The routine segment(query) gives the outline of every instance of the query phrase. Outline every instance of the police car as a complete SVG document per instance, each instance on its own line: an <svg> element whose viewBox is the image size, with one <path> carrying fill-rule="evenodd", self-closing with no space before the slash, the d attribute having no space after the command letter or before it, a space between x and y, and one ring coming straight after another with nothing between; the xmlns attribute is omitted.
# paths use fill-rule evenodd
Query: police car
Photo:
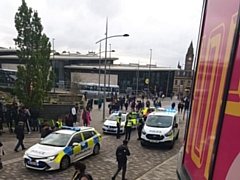
<svg viewBox="0 0 240 180"><path fill-rule="evenodd" d="M155 144L155 145L163 143L168 143L171 149L172 147L173 149L175 140L177 140L179 135L179 126L178 128L179 121L178 112L174 110L170 110L162 108L158 108L155 112L150 113L147 118L144 126L142 130L141 139L141 144L142 146L147 145Z"/></svg>
<svg viewBox="0 0 240 180"><path fill-rule="evenodd" d="M73 127L63 126L61 129L50 134L38 143L28 149L25 153L23 157L24 159L24 163L25 167L37 170L44 170L49 171L59 169L67 169L71 163L75 162L92 154L94 155L98 154L100 149L102 138L100 134L92 127Z"/></svg>
<svg viewBox="0 0 240 180"><path fill-rule="evenodd" d="M125 126L127 115L128 113L126 112L116 111L114 112L107 118L102 127L103 133L107 133L116 134L117 132L117 124L116 119L117 121L117 116L118 116L120 112L121 114L121 119L120 134L124 134L125 132Z"/></svg>

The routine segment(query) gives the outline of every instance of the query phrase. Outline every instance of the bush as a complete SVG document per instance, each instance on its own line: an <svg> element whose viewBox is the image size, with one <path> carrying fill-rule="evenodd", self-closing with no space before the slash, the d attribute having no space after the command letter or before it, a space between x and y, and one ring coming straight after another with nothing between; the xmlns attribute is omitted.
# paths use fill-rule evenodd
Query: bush
<svg viewBox="0 0 240 180"><path fill-rule="evenodd" d="M0 87L0 91L1 91L9 93L14 96L15 95L17 94L14 93L14 89L10 87Z"/></svg>

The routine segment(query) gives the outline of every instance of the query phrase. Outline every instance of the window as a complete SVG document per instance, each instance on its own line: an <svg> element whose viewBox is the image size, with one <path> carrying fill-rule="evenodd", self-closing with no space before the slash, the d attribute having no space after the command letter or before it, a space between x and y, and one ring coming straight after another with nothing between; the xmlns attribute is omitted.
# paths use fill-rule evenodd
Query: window
<svg viewBox="0 0 240 180"><path fill-rule="evenodd" d="M183 85L184 83L183 79L182 81L181 79L181 84L179 85Z"/></svg>
<svg viewBox="0 0 240 180"><path fill-rule="evenodd" d="M190 86L191 82L192 81L188 81L187 84L187 86Z"/></svg>
<svg viewBox="0 0 240 180"><path fill-rule="evenodd" d="M179 84L178 83L178 80L175 80L175 85Z"/></svg>
<svg viewBox="0 0 240 180"><path fill-rule="evenodd" d="M86 140L94 136L96 133L92 131L85 131L87 132L83 132L84 140Z"/></svg>
<svg viewBox="0 0 240 180"><path fill-rule="evenodd" d="M79 133L75 135L74 136L71 140L69 144L69 146L72 146L73 143L78 143L82 142L82 138L80 133Z"/></svg>
<svg viewBox="0 0 240 180"><path fill-rule="evenodd" d="M183 72L183 76L187 75L186 74L186 72Z"/></svg>

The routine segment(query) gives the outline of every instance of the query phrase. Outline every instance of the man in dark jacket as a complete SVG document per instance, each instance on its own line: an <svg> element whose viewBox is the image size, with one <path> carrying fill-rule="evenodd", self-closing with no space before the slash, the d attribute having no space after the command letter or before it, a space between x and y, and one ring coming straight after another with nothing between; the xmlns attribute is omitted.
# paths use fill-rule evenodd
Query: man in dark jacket
<svg viewBox="0 0 240 180"><path fill-rule="evenodd" d="M21 121L19 121L18 124L15 129L16 137L18 140L18 142L15 148L14 149L15 152L18 152L19 145L20 146L22 147L22 150L26 149L23 144L24 136L24 126L23 128L24 123Z"/></svg>
<svg viewBox="0 0 240 180"><path fill-rule="evenodd" d="M49 125L47 124L46 123L41 131L41 138L45 138L47 136L51 133L53 132L53 131L49 129Z"/></svg>
<svg viewBox="0 0 240 180"><path fill-rule="evenodd" d="M130 156L130 152L127 146L128 142L127 140L124 140L122 145L119 146L116 151L116 157L118 164L118 168L116 172L112 178L112 180L115 180L116 177L121 170L122 170L122 180L125 180L125 176L127 167L127 156Z"/></svg>

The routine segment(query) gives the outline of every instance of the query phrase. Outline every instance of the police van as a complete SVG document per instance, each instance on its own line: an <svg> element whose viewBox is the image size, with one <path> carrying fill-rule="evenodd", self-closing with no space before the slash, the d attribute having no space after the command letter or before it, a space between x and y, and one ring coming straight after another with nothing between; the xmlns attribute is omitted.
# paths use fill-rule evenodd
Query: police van
<svg viewBox="0 0 240 180"><path fill-rule="evenodd" d="M141 139L141 144L142 146L147 145L156 145L164 143L168 144L171 149L172 147L173 149L175 140L177 140L179 135L179 121L178 112L174 110L161 108L159 108L154 112L150 113L147 118L144 126L142 130Z"/></svg>
<svg viewBox="0 0 240 180"><path fill-rule="evenodd" d="M44 170L49 171L59 169L67 169L71 163L75 162L92 154L94 155L98 154L100 149L102 138L100 134L92 127L74 127L62 126L61 130L56 131L50 134L38 143L29 148L25 153L23 157L24 161L24 167L37 170Z"/></svg>

